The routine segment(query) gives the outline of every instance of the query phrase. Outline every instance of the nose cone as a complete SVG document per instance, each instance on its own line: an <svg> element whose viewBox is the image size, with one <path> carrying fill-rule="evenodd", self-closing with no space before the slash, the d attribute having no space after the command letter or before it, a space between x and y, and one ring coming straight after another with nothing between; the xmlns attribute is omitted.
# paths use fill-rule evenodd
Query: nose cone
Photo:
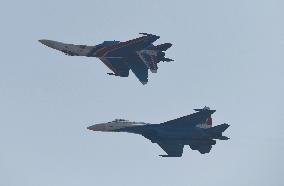
<svg viewBox="0 0 284 186"><path fill-rule="evenodd" d="M38 41L44 45L45 45L51 48L59 50L62 48L62 44L64 44L56 41L55 41L43 39L39 40Z"/></svg>
<svg viewBox="0 0 284 186"><path fill-rule="evenodd" d="M101 124L97 124L87 127L88 130L97 131L105 131L105 127L106 129L105 125Z"/></svg>
<svg viewBox="0 0 284 186"><path fill-rule="evenodd" d="M39 39L39 42L49 47L53 48L55 44L55 42L50 40L41 39L40 41Z"/></svg>
<svg viewBox="0 0 284 186"><path fill-rule="evenodd" d="M96 129L96 125L94 125L87 127L88 130L92 130L95 131Z"/></svg>
<svg viewBox="0 0 284 186"><path fill-rule="evenodd" d="M89 130L92 130L92 126L90 126L86 128Z"/></svg>

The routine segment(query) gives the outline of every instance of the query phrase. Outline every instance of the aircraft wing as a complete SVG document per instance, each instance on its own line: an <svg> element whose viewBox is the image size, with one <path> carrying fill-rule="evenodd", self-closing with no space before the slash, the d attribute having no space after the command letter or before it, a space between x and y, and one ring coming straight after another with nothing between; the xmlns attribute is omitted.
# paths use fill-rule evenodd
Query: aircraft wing
<svg viewBox="0 0 284 186"><path fill-rule="evenodd" d="M183 149L184 145L180 144L172 143L158 143L158 145L168 154L166 155L161 155L159 156L166 157L181 157L183 153Z"/></svg>
<svg viewBox="0 0 284 186"><path fill-rule="evenodd" d="M99 58L109 69L113 71L115 75L123 77L128 77L130 68L129 68L127 64L123 58Z"/></svg>
<svg viewBox="0 0 284 186"><path fill-rule="evenodd" d="M146 84L148 81L148 68L137 54L133 54L124 59L127 61L128 66L139 80L142 84Z"/></svg>
<svg viewBox="0 0 284 186"><path fill-rule="evenodd" d="M145 138L150 140L152 143L156 143L168 154L166 155L161 155L159 156L166 157L181 157L183 153L183 149L184 145L169 141L160 141L157 143L157 137L156 139L157 133L157 131L155 130L148 130L141 133L141 135L145 137Z"/></svg>
<svg viewBox="0 0 284 186"><path fill-rule="evenodd" d="M201 123L204 123L207 119L209 117L216 111L214 110L201 110L201 111L185 116L172 120L162 123L161 124L167 125L184 126L195 126Z"/></svg>
<svg viewBox="0 0 284 186"><path fill-rule="evenodd" d="M158 39L159 39L159 36L148 34L148 35L140 37L130 40L124 42L120 42L119 44L114 45L110 47L106 47L99 51L97 55L102 56L106 56L104 57L111 56L127 56L129 53L141 50L145 48L151 44Z"/></svg>

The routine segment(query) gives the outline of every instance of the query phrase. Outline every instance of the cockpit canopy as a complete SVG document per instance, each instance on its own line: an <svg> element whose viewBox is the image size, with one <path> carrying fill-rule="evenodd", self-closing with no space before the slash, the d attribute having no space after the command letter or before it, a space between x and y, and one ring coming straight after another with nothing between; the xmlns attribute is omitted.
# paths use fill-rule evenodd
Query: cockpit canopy
<svg viewBox="0 0 284 186"><path fill-rule="evenodd" d="M129 120L121 119L115 119L115 120L111 122L129 122Z"/></svg>
<svg viewBox="0 0 284 186"><path fill-rule="evenodd" d="M110 46L120 43L119 41L105 41L99 45Z"/></svg>
<svg viewBox="0 0 284 186"><path fill-rule="evenodd" d="M204 110L210 110L210 107L205 106L203 109Z"/></svg>

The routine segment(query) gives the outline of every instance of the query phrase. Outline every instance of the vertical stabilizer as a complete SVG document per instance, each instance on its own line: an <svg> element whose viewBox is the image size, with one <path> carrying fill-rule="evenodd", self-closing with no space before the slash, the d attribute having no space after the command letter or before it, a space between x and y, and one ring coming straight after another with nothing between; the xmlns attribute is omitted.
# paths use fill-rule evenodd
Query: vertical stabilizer
<svg viewBox="0 0 284 186"><path fill-rule="evenodd" d="M204 123L198 124L197 127L205 129L211 128L212 126L212 118L213 117L209 116Z"/></svg>
<svg viewBox="0 0 284 186"><path fill-rule="evenodd" d="M193 109L196 111L201 112L212 111L212 112L209 116L205 121L204 123L201 123L197 125L197 127L205 129L211 128L212 126L212 122L213 124L211 114L215 112L215 110L210 110L210 108L205 106L203 109Z"/></svg>

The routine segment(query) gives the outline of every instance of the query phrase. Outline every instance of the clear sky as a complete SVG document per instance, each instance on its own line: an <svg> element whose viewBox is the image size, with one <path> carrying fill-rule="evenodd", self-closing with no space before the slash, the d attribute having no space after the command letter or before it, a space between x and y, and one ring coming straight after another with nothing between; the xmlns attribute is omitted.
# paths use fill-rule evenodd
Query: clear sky
<svg viewBox="0 0 284 186"><path fill-rule="evenodd" d="M284 109L284 51L283 1L279 0L206 0L198 1L186 0L182 1L94 0L44 0L8 1L2 0L0 4L0 43L0 186L153 186L191 185L198 186L242 185L275 186L284 185L283 175L284 159ZM192 113L194 108L200 108L206 105L218 111L213 115L213 124L229 123L231 127L224 133L232 139L217 142L210 154L202 155L185 147L183 157L179 158L162 158L157 155L165 153L159 147L141 136L123 133L94 133L85 128L95 123L104 122L117 118L156 123ZM123 41L137 37L139 32L148 32L162 36L156 43L170 42L174 44L167 52L167 57L174 58L176 62L160 64L159 73L150 75L148 84L144 86L131 74L129 78L120 78L107 75L108 69L97 58L70 57L42 45L37 39L50 39L70 43L94 45L106 40L118 40Z"/></svg>

